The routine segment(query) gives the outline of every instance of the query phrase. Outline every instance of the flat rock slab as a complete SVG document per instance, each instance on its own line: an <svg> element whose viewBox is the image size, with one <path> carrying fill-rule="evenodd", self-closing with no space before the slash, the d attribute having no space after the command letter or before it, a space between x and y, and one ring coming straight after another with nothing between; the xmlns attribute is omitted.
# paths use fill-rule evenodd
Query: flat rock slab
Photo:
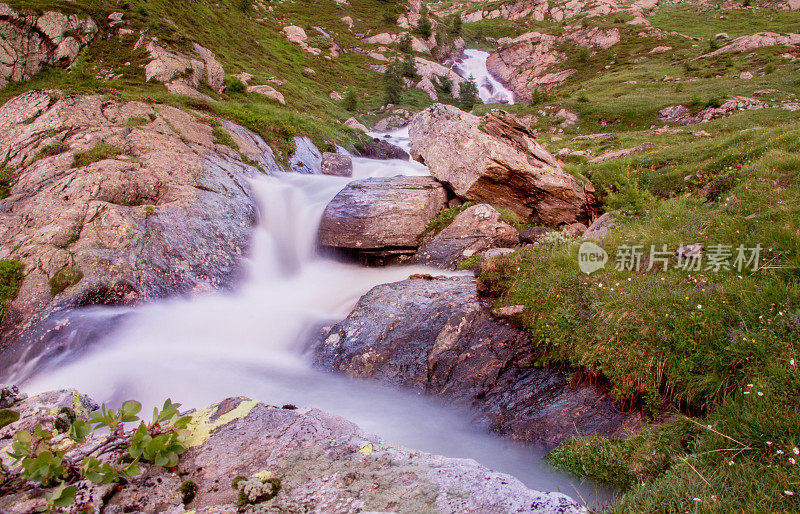
<svg viewBox="0 0 800 514"><path fill-rule="evenodd" d="M419 246L421 237L429 221L446 206L447 194L443 186L431 177L380 177L353 181L334 197L323 213L318 235L318 243L323 246L359 250L372 250L410 249L410 253Z"/></svg>
<svg viewBox="0 0 800 514"><path fill-rule="evenodd" d="M511 476L491 471L472 460L445 458L401 447L364 433L354 423L315 409L305 410L282 409L244 398L228 398L222 402L194 412L185 440L187 448L174 471L142 463L142 473L116 492L113 485L96 485L80 481L78 497L81 502L91 501L97 512L199 512L280 512L347 513L364 511L414 513L584 513L589 512L564 494L533 491ZM74 407L81 417L98 405L72 391L58 391L27 399L12 407L23 415L20 420L0 430L0 443L9 444L13 433L39 422L51 428L53 408ZM238 508L238 491L230 485L237 475L259 482L268 478L280 480L280 491L270 500ZM12 513L30 512L44 504L42 492L33 490L0 497L0 511ZM190 480L198 486L195 497L185 505L180 491L181 482Z"/></svg>
<svg viewBox="0 0 800 514"><path fill-rule="evenodd" d="M513 439L550 447L568 437L578 435L621 435L639 423L640 415L619 413L600 388L592 386L569 386L567 370L532 367L529 363L534 359L529 335L506 322L492 318L477 297L475 278L462 276L447 279L415 278L375 287L362 298L348 317L320 335L313 345L315 366L325 369L338 371L354 378L368 378L445 398L472 409L478 421L498 433Z"/></svg>

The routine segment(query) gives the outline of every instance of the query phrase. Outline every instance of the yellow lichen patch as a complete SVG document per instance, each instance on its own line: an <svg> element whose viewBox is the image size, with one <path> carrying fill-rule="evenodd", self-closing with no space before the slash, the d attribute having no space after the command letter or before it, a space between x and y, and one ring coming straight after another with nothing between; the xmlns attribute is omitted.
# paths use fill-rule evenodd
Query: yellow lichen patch
<svg viewBox="0 0 800 514"><path fill-rule="evenodd" d="M184 441L186 449L203 444L210 436L211 432L215 429L237 419L247 416L250 412L259 402L250 400L242 400L236 408L220 416L212 422L210 419L220 406L212 406L198 411L192 414L192 419L187 427L188 434Z"/></svg>
<svg viewBox="0 0 800 514"><path fill-rule="evenodd" d="M374 448L372 443L369 443L362 445L358 452L364 455L369 455L373 452Z"/></svg>
<svg viewBox="0 0 800 514"><path fill-rule="evenodd" d="M253 477L257 478L263 481L265 481L270 478L271 478L272 474L271 472L266 470L261 470L263 471L258 472L253 475Z"/></svg>

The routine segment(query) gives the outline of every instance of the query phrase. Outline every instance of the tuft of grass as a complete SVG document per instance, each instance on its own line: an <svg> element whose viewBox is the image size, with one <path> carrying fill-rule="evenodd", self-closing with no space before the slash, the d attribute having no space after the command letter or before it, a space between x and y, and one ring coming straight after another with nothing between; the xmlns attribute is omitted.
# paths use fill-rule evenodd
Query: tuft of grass
<svg viewBox="0 0 800 514"><path fill-rule="evenodd" d="M60 270L50 279L49 283L51 290L51 295L56 296L68 288L78 283L83 277L83 273L77 268L73 266L66 266Z"/></svg>
<svg viewBox="0 0 800 514"><path fill-rule="evenodd" d="M0 263L0 320L5 315L11 303L16 297L23 280L24 265L20 262L15 260L2 260Z"/></svg>
<svg viewBox="0 0 800 514"><path fill-rule="evenodd" d="M480 264L481 256L479 253L465 259L464 259L457 263L456 268L459 270L468 270L478 268L476 267Z"/></svg>
<svg viewBox="0 0 800 514"><path fill-rule="evenodd" d="M88 166L93 163L112 158L123 153L123 149L117 147L104 142L99 142L90 150L82 152L77 152L74 156L73 167L75 168Z"/></svg>
<svg viewBox="0 0 800 514"><path fill-rule="evenodd" d="M125 122L125 126L131 128L139 127L147 124L153 121L148 117L130 117Z"/></svg>
<svg viewBox="0 0 800 514"><path fill-rule="evenodd" d="M69 145L61 141L57 141L40 149L34 158L34 162L44 158L61 154L70 150Z"/></svg>
<svg viewBox="0 0 800 514"><path fill-rule="evenodd" d="M237 152L239 150L239 146L230 134L224 127L219 126L214 128L212 133L215 138L214 144L218 144L230 147Z"/></svg>
<svg viewBox="0 0 800 514"><path fill-rule="evenodd" d="M2 409L0 412L0 428L4 427L19 420L20 416L19 412L14 411L7 409Z"/></svg>
<svg viewBox="0 0 800 514"><path fill-rule="evenodd" d="M465 202L463 204L443 210L437 216L430 220L426 228L421 237L423 238L429 234L433 236L437 235L448 226L450 225L456 216L475 204L472 202Z"/></svg>

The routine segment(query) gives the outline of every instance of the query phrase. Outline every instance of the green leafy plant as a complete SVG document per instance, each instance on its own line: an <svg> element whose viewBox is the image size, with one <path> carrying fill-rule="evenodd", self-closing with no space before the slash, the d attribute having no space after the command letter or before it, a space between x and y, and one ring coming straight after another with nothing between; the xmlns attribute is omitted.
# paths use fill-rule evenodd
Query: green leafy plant
<svg viewBox="0 0 800 514"><path fill-rule="evenodd" d="M79 419L71 409L73 420L65 432L57 429L58 416L52 428L37 424L32 430L22 430L14 434L9 455L18 466L8 468L0 462L0 491L18 491L38 486L55 488L45 495L47 511L54 511L73 505L77 488L74 484L83 479L98 484L123 483L141 473L140 463L145 462L171 469L177 465L179 457L185 450L183 439L186 427L191 420L191 416L179 416L180 405L167 399L160 410L155 407L151 423L146 423L140 419L141 404L135 401L125 401L118 410L105 408ZM134 430L126 430L125 424L139 422Z"/></svg>
<svg viewBox="0 0 800 514"><path fill-rule="evenodd" d="M214 143L222 145L227 146L237 151L239 150L239 146L227 130L220 126L218 126L213 129L212 134L215 138Z"/></svg>

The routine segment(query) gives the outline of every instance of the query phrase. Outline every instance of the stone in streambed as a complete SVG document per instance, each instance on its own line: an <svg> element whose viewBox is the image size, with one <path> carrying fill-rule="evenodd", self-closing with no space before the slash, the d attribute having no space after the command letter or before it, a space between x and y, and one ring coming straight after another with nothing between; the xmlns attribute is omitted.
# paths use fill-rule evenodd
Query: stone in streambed
<svg viewBox="0 0 800 514"><path fill-rule="evenodd" d="M621 435L640 422L640 415L621 413L614 407L601 388L587 385L569 386L567 371L529 366L535 358L530 342L530 334L492 317L478 298L474 277L460 277L433 279L416 278L375 287L364 296L346 319L320 334L313 346L315 365L323 369L337 371L353 378L367 378L443 398L472 409L477 419L494 431L513 439L551 446L572 435ZM518 307L498 314L518 314Z"/></svg>
<svg viewBox="0 0 800 514"><path fill-rule="evenodd" d="M490 205L480 204L468 208L456 216L452 223L435 236L426 237L422 246L414 258L417 263L432 265L446 269L454 269L459 262L476 254L493 247L510 247L518 244L519 238L517 230L505 222L500 221L501 214Z"/></svg>
<svg viewBox="0 0 800 514"><path fill-rule="evenodd" d="M376 255L411 254L416 250L429 221L446 206L447 194L443 186L430 177L380 177L353 181L337 194L324 211L318 232L318 241L321 246L352 250Z"/></svg>

